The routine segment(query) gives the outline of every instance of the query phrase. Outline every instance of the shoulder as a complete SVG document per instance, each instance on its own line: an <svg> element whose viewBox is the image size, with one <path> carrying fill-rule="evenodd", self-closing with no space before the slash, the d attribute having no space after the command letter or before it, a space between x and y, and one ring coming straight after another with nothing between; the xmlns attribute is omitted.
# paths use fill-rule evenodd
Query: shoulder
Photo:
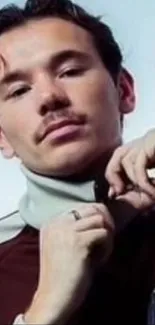
<svg viewBox="0 0 155 325"><path fill-rule="evenodd" d="M0 217L0 244L1 244L12 239L18 235L23 229L25 226L25 224L23 220L21 219L20 214L18 210L16 210L4 216Z"/></svg>

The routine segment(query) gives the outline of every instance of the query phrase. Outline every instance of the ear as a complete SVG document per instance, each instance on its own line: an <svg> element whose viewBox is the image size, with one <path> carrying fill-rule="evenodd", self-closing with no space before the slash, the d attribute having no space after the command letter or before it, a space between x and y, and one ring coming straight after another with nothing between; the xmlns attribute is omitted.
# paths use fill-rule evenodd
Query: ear
<svg viewBox="0 0 155 325"><path fill-rule="evenodd" d="M119 76L118 85L118 90L120 102L120 113L123 114L127 114L131 112L135 109L135 105L136 101L134 87L134 81L130 73L124 68L122 68L122 69Z"/></svg>
<svg viewBox="0 0 155 325"><path fill-rule="evenodd" d="M14 158L12 157L16 156L15 152L12 147L8 140L7 139L4 133L0 127L0 149L4 158L9 159Z"/></svg>

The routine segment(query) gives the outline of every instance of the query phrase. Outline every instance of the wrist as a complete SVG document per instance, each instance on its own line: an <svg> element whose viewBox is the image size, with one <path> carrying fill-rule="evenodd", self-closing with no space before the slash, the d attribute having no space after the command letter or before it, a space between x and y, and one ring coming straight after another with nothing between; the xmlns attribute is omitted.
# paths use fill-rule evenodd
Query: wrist
<svg viewBox="0 0 155 325"><path fill-rule="evenodd" d="M53 297L51 297L51 295L40 294L39 292L39 294L35 294L34 298L30 306L24 315L24 320L26 325L32 324L35 325L65 325L67 322L68 318L68 314L61 305L59 301L59 304L56 299L53 302Z"/></svg>

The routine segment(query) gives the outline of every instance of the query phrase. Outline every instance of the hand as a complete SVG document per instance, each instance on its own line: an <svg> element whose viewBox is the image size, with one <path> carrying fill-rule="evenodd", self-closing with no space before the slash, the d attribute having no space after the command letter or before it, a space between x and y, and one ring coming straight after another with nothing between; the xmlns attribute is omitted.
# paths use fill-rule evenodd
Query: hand
<svg viewBox="0 0 155 325"><path fill-rule="evenodd" d="M155 200L155 193L154 180L149 178L148 175L147 169L155 167L155 129L153 129L144 136L118 148L114 153L107 167L105 175L110 185L109 197L115 196L119 199L123 199L129 203L133 204L136 208L140 209L144 209L154 204Z"/></svg>
<svg viewBox="0 0 155 325"><path fill-rule="evenodd" d="M106 207L101 204L88 204L78 209L78 211L82 218L76 222L71 214L67 215L65 221L58 220L41 229L40 236L40 274L38 288L31 305L25 316L25 320L27 324L51 324L56 321L59 324L66 324L68 319L79 307L82 303L91 283L92 271L90 263L93 258L92 252L95 246L101 244L101 247L105 247L102 255L106 257L111 253L114 228L110 215Z"/></svg>

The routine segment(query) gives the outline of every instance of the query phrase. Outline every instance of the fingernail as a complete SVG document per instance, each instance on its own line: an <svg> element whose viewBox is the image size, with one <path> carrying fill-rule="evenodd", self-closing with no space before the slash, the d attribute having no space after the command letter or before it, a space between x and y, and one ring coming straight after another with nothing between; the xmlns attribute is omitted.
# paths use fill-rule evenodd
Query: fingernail
<svg viewBox="0 0 155 325"><path fill-rule="evenodd" d="M108 196L111 200L115 195L115 191L113 187L111 185L108 192Z"/></svg>

